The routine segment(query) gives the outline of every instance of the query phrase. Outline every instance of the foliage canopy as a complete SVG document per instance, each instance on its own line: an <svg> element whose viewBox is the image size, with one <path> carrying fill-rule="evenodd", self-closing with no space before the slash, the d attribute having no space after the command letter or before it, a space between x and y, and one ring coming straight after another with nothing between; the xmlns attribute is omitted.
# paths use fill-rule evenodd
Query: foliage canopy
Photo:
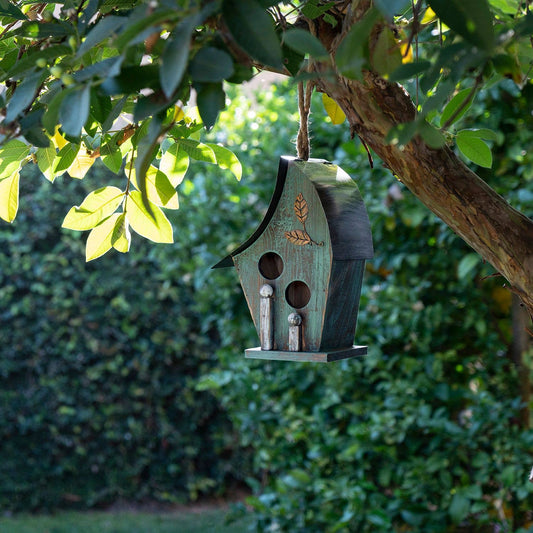
<svg viewBox="0 0 533 533"><path fill-rule="evenodd" d="M319 65L324 79L336 72L350 79L363 80L369 70L392 82L403 81L417 103L417 114L413 119L390 128L385 142L402 147L419 134L431 148L454 142L465 158L484 168L492 165L491 145L497 140L495 133L484 128L455 129L481 87L509 77L521 88L527 86L533 53L529 39L533 26L533 16L521 2L510 0L445 0L377 2L371 8L362 1L321 2L314 0L277 2L266 0L177 0L107 2L100 0L69 1L56 3L0 2L0 108L0 217L11 223L17 214L20 167L33 161L49 181L65 173L81 180L98 158L119 177L115 182L91 193L67 214L62 226L78 231L92 230L87 241L86 260L94 259L112 248L124 253L130 249L130 230L156 242L172 242L172 230L165 212L180 207L175 187L181 183L191 159L210 162L230 171L239 179L242 171L237 158L223 146L199 142L199 128L212 129L226 103L225 84L247 82L259 68L273 69L301 79L313 78L304 72L312 65ZM324 101L333 119L344 116L335 101ZM193 94L199 113L183 111ZM333 40L337 41L334 58L327 48Z"/></svg>

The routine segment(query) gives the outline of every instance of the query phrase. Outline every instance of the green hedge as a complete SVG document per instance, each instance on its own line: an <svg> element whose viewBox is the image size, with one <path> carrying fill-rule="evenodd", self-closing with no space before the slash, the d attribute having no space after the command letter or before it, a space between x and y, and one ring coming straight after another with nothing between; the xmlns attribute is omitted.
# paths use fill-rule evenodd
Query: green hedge
<svg viewBox="0 0 533 533"><path fill-rule="evenodd" d="M69 206L80 201L101 177L96 173L86 182L68 181L51 186L27 175L19 220L0 229L2 322L0 410L0 506L9 509L98 505L121 497L172 500L225 490L235 481L245 481L255 493L250 499L259 531L481 531L499 524L514 531L527 522L533 486L526 481L532 463L533 433L521 427L517 375L508 355L511 332L509 295L499 278L483 279L493 271L378 164L371 171L364 148L350 139L348 130L323 122L318 97L313 104L313 156L335 160L358 181L369 210L376 250L364 283L356 342L369 344L368 357L329 365L299 364L244 360L243 349L258 344L234 270L211 271L209 267L249 235L263 215L275 180L278 156L295 151L291 143L297 128L295 92L281 87L250 99L240 95L222 118L224 127L210 137L233 147L245 166L241 184L207 165L196 164L180 188L181 208L174 219L176 245L158 246L134 240L131 255L111 255L86 266L81 237L56 229ZM519 206L526 207L533 165L521 147L531 138L532 127L511 128L530 106L529 96L505 107L507 89L484 92L485 108L494 109L482 125L506 131L506 143L496 146L498 166L483 177Z"/></svg>

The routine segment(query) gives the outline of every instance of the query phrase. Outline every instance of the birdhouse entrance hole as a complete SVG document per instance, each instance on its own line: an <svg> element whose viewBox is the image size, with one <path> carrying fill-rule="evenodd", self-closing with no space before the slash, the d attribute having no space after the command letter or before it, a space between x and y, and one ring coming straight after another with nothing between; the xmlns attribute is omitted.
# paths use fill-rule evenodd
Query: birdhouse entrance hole
<svg viewBox="0 0 533 533"><path fill-rule="evenodd" d="M285 296L286 300L291 307L298 309L305 307L308 303L311 297L311 292L307 284L301 281L293 281L288 285L286 289Z"/></svg>
<svg viewBox="0 0 533 533"><path fill-rule="evenodd" d="M258 265L259 270L262 276L267 279L273 280L281 276L284 267L283 263L283 259L277 254L273 252L268 252L263 255L260 259Z"/></svg>

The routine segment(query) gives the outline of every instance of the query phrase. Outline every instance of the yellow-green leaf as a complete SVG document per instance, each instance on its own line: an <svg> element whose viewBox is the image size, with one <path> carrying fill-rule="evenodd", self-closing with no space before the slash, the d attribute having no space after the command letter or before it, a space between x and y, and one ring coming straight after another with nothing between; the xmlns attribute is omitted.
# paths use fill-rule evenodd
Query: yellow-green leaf
<svg viewBox="0 0 533 533"><path fill-rule="evenodd" d="M1 180L0 183L0 218L11 223L15 218L18 210L19 194L19 172L17 171L11 175L11 176Z"/></svg>
<svg viewBox="0 0 533 533"><path fill-rule="evenodd" d="M86 244L86 261L88 262L101 256L111 249L113 244L113 237L115 230L115 226L117 219L122 215L115 213L95 227L89 234Z"/></svg>
<svg viewBox="0 0 533 533"><path fill-rule="evenodd" d="M159 167L162 172L167 176L173 186L176 187L182 182L189 167L189 156L183 149L182 151L177 143L170 146L166 152L162 156Z"/></svg>
<svg viewBox="0 0 533 533"><path fill-rule="evenodd" d="M399 46L395 39L393 32L388 27L384 27L379 35L372 57L373 66L379 74L385 77L402 65L402 57Z"/></svg>
<svg viewBox="0 0 533 533"><path fill-rule="evenodd" d="M84 200L80 206L72 207L63 222L62 227L81 231L93 228L115 211L122 201L125 193L118 188L113 186L108 186L96 190L90 193Z"/></svg>
<svg viewBox="0 0 533 533"><path fill-rule="evenodd" d="M146 172L145 184L147 197L151 202L160 207L164 207L170 209L179 209L179 202L177 193L165 173L151 165ZM136 179L136 174L135 169L132 169L131 176L132 182L137 189L140 189Z"/></svg>
<svg viewBox="0 0 533 533"><path fill-rule="evenodd" d="M90 168L94 164L95 160L93 156L86 153L78 152L73 162L66 171L72 178L83 179Z"/></svg>
<svg viewBox="0 0 533 533"><path fill-rule="evenodd" d="M239 182L242 176L242 166L235 154L228 149L222 146L216 144L208 143L206 144L212 149L215 154L216 158L216 164L221 168L230 170L234 175Z"/></svg>
<svg viewBox="0 0 533 533"><path fill-rule="evenodd" d="M322 93L322 99L325 110L331 120L333 124L337 125L343 123L346 117L344 113L338 104L330 97L326 93Z"/></svg>
<svg viewBox="0 0 533 533"><path fill-rule="evenodd" d="M19 170L22 162L28 155L31 147L20 141L15 139L7 143L0 151L0 179L9 177Z"/></svg>
<svg viewBox="0 0 533 533"><path fill-rule="evenodd" d="M39 148L36 152L37 163L39 168L43 174L50 182L54 181L56 175L53 169L56 156L57 155L55 147L52 145L47 148Z"/></svg>
<svg viewBox="0 0 533 533"><path fill-rule="evenodd" d="M130 191L126 205L126 215L130 226L135 232L144 237L155 242L166 243L173 243L173 234L171 225L161 209L150 201L149 206L153 213L149 213L143 201L142 194L138 191Z"/></svg>
<svg viewBox="0 0 533 533"><path fill-rule="evenodd" d="M127 253L129 250L131 242L131 234L129 230L129 226L128 222L124 213L119 215L116 221L112 238L112 246L118 251L122 253Z"/></svg>

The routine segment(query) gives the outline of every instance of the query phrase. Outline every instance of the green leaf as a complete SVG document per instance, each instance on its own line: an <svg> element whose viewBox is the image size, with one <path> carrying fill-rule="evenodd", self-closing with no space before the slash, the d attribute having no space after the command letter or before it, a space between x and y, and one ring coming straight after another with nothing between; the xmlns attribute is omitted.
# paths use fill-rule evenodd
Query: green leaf
<svg viewBox="0 0 533 533"><path fill-rule="evenodd" d="M384 27L380 33L373 51L372 58L372 62L375 69L379 74L385 77L389 74L393 72L402 65L402 57L399 45L396 41L393 32L388 27Z"/></svg>
<svg viewBox="0 0 533 533"><path fill-rule="evenodd" d="M102 83L101 88L104 93L110 95L119 95L123 94L127 95L141 90L146 88L155 90L160 90L159 71L157 65L150 64L141 66L131 66L123 67L119 75L107 79Z"/></svg>
<svg viewBox="0 0 533 533"><path fill-rule="evenodd" d="M146 172L145 183L146 191L148 200L158 206L170 209L178 209L179 205L178 196L173 185L169 180L165 173L158 169L154 166L150 166ZM131 174L132 183L139 189L134 170Z"/></svg>
<svg viewBox="0 0 533 533"><path fill-rule="evenodd" d="M335 58L337 66L342 74L347 77L354 79L361 79L361 68L366 64L367 60L366 56L370 34L380 15L376 9L370 9L360 21L353 25L338 47Z"/></svg>
<svg viewBox="0 0 533 533"><path fill-rule="evenodd" d="M225 106L225 94L222 87L222 83L204 83L195 85L195 88L197 92L197 100L198 110L205 127L208 131L214 126L221 110L223 110Z"/></svg>
<svg viewBox="0 0 533 533"><path fill-rule="evenodd" d="M119 215L116 221L112 237L112 246L118 251L122 253L126 253L129 251L131 242L131 234L129 230L129 226L128 222L124 213Z"/></svg>
<svg viewBox="0 0 533 533"><path fill-rule="evenodd" d="M237 43L253 58L267 65L278 68L283 67L280 43L274 28L273 19L261 6L256 0L224 0L222 9L225 21Z"/></svg>
<svg viewBox="0 0 533 533"><path fill-rule="evenodd" d="M374 0L374 3L377 8L388 21L391 22L393 21L395 15L401 14L406 7L408 0Z"/></svg>
<svg viewBox="0 0 533 533"><path fill-rule="evenodd" d="M86 244L86 261L88 262L97 258L103 255L113 247L113 237L115 234L115 227L118 220L123 214L115 213L95 227L89 234Z"/></svg>
<svg viewBox="0 0 533 533"><path fill-rule="evenodd" d="M114 173L118 173L122 166L123 159L122 154L119 148L113 140L100 147L100 156L104 165L108 168Z"/></svg>
<svg viewBox="0 0 533 533"><path fill-rule="evenodd" d="M155 242L164 243L173 243L173 234L171 225L161 209L153 203L149 202L150 213L145 205L142 195L139 191L130 191L126 205L126 215L130 226L135 232L144 237Z"/></svg>
<svg viewBox="0 0 533 533"><path fill-rule="evenodd" d="M193 139L180 139L176 141L182 149L194 160L202 161L215 164L217 162L215 153L211 147Z"/></svg>
<svg viewBox="0 0 533 533"><path fill-rule="evenodd" d="M490 147L481 139L479 137L475 137L469 134L465 134L464 131L459 131L456 138L457 146L464 156L476 164L489 169L492 165L492 155Z"/></svg>
<svg viewBox="0 0 533 533"><path fill-rule="evenodd" d="M449 27L472 44L483 49L489 53L495 45L492 13L486 0L428 0L429 5L440 19Z"/></svg>
<svg viewBox="0 0 533 533"><path fill-rule="evenodd" d="M498 138L497 134L492 130L484 128L478 129L466 129L459 131L463 137L471 137L483 139L496 141Z"/></svg>
<svg viewBox="0 0 533 533"><path fill-rule="evenodd" d="M90 86L86 85L85 87L77 88L66 94L61 103L59 111L59 121L64 132L74 137L79 137L82 129L89 115L90 103Z"/></svg>
<svg viewBox="0 0 533 533"><path fill-rule="evenodd" d="M468 88L460 91L453 97L443 110L440 120L441 127L445 126L456 111L463 105L464 105L463 109L458 113L448 125L452 124L459 120L468 110L471 106L473 101L473 94L471 97L472 89ZM470 97L470 101L466 104L463 103Z"/></svg>
<svg viewBox="0 0 533 533"><path fill-rule="evenodd" d="M190 16L181 21L173 31L167 40L161 59L160 76L161 86L167 98L170 98L182 80L187 65L190 49L190 40L195 27L198 22L197 16Z"/></svg>
<svg viewBox="0 0 533 533"><path fill-rule="evenodd" d="M284 33L284 44L303 55L308 54L317 59L327 58L328 54L321 42L309 32L299 28L295 28L289 30Z"/></svg>
<svg viewBox="0 0 533 533"><path fill-rule="evenodd" d="M133 12L128 18L127 23L122 31L114 41L112 46L121 52L130 44L135 44L141 42L158 29L157 24L164 22L171 22L177 15L179 11L175 9L161 8L150 13L151 9L141 3L138 9Z"/></svg>
<svg viewBox="0 0 533 533"><path fill-rule="evenodd" d="M54 164L57 153L55 148L52 144L47 148L40 148L36 151L36 155L38 167L44 175L50 182L54 181L56 175L54 171Z"/></svg>
<svg viewBox="0 0 533 533"><path fill-rule="evenodd" d="M207 144L213 151L215 155L216 159L216 164L221 168L230 170L236 178L236 179L240 181L242 174L242 166L235 154L228 149L222 146L216 144L208 143Z"/></svg>
<svg viewBox="0 0 533 533"><path fill-rule="evenodd" d="M407 63L403 64L395 69L389 76L389 80L392 82L398 81L402 81L407 79L411 79L427 71L432 64L428 61L418 61L420 62Z"/></svg>
<svg viewBox="0 0 533 533"><path fill-rule="evenodd" d="M177 143L171 145L163 155L161 159L159 167L161 171L165 173L173 186L176 187L182 182L189 167L189 156L184 148L180 150L180 145Z"/></svg>
<svg viewBox="0 0 533 533"><path fill-rule="evenodd" d="M61 21L51 22L28 21L10 32L6 35L12 36L13 35L25 37L33 39L54 38L61 38L66 37L75 33L74 27L69 23Z"/></svg>
<svg viewBox="0 0 533 533"><path fill-rule="evenodd" d="M470 503L469 499L464 497L459 494L454 494L451 503L449 510L449 513L453 523L458 524L468 516L470 509Z"/></svg>
<svg viewBox="0 0 533 533"><path fill-rule="evenodd" d="M62 226L64 228L81 231L87 230L93 228L110 215L118 208L124 197L124 192L118 188L113 186L106 186L91 192L83 201L81 205L72 207L65 217Z"/></svg>
<svg viewBox="0 0 533 533"><path fill-rule="evenodd" d="M8 177L19 169L23 160L27 157L30 151L30 147L21 141L15 139L8 142L4 147L0 149L0 179L3 178Z"/></svg>
<svg viewBox="0 0 533 533"><path fill-rule="evenodd" d="M19 172L17 171L0 181L0 218L10 223L15 219L18 210L19 198Z"/></svg>
<svg viewBox="0 0 533 533"><path fill-rule="evenodd" d="M73 143L67 143L59 152L55 160L55 165L52 171L57 175L69 168L74 161L80 149L80 145Z"/></svg>
<svg viewBox="0 0 533 533"><path fill-rule="evenodd" d="M457 276L460 281L466 278L476 266L480 263L481 259L479 255L475 253L471 253L464 256L459 263L457 267Z"/></svg>
<svg viewBox="0 0 533 533"><path fill-rule="evenodd" d="M79 58L99 44L116 33L127 21L127 17L122 17L110 15L99 20L97 24L93 26L85 39L80 46L75 57Z"/></svg>
<svg viewBox="0 0 533 533"><path fill-rule="evenodd" d="M418 132L428 146L432 148L436 149L440 148L445 145L446 141L444 135L437 129L426 121L422 121L418 126Z"/></svg>
<svg viewBox="0 0 533 533"><path fill-rule="evenodd" d="M37 93L38 89L45 77L45 75L39 71L29 76L20 83L9 101L5 118L6 123L14 121L23 110L29 107Z"/></svg>
<svg viewBox="0 0 533 533"><path fill-rule="evenodd" d="M233 62L230 56L225 52L213 47L206 47L201 49L194 57L191 62L190 69L190 74L193 80L199 82L220 82L232 76L234 72Z"/></svg>
<svg viewBox="0 0 533 533"><path fill-rule="evenodd" d="M26 20L26 17L22 11L13 3L7 0L0 0L0 17L6 17L18 20Z"/></svg>
<svg viewBox="0 0 533 533"><path fill-rule="evenodd" d="M301 8L302 13L306 18L313 19L317 18L327 12L336 2L328 2L324 4L319 5L318 0L309 0Z"/></svg>

